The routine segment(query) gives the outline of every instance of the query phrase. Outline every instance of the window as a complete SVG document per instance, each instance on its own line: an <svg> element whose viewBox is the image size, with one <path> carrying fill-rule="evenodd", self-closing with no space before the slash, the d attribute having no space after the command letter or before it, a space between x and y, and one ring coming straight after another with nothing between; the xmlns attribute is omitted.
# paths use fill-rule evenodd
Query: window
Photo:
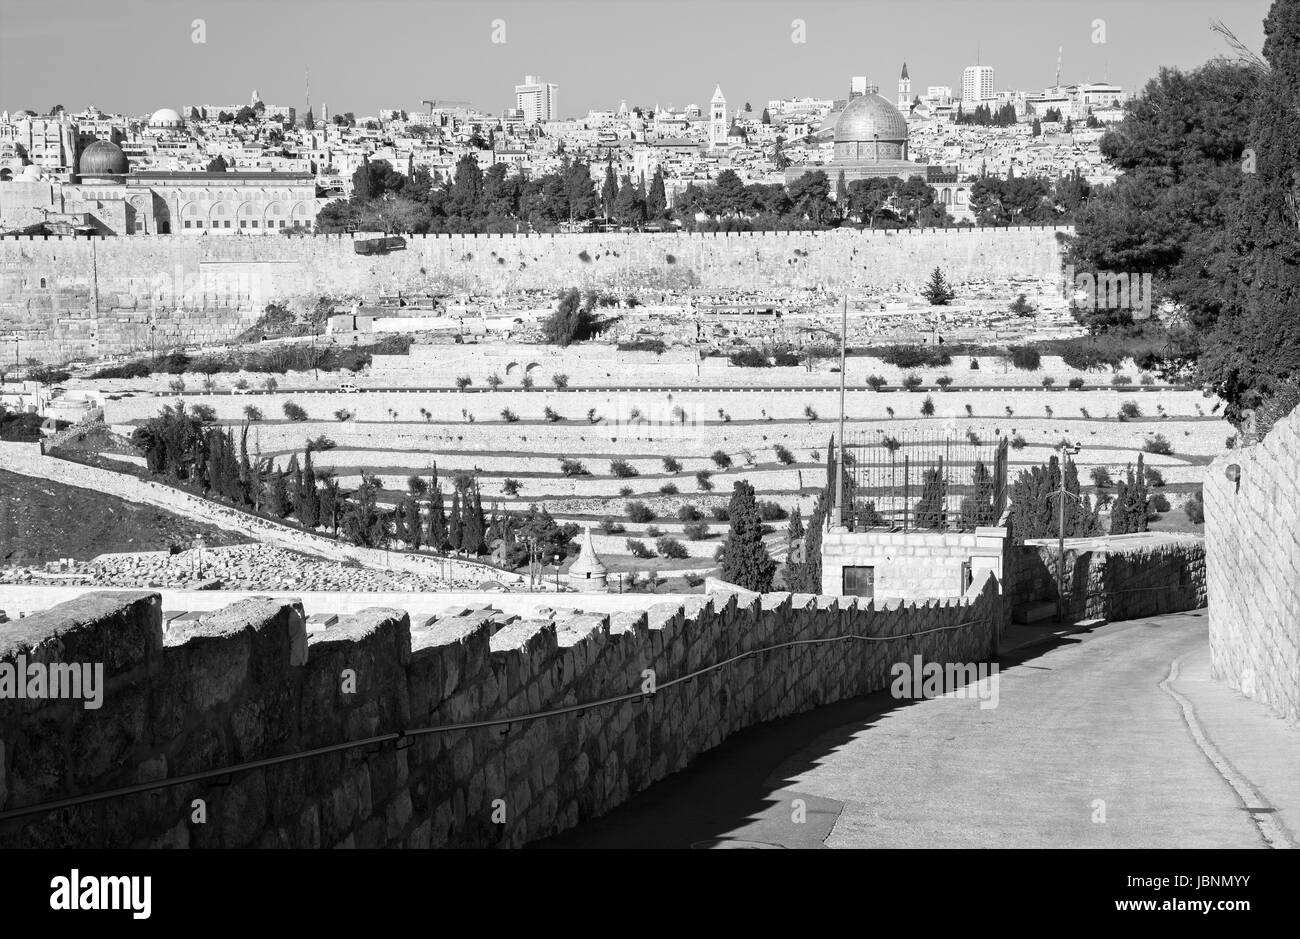
<svg viewBox="0 0 1300 939"><path fill-rule="evenodd" d="M255 228L259 227L259 223L258 220L254 219L251 222L251 227Z"/></svg>
<svg viewBox="0 0 1300 939"><path fill-rule="evenodd" d="M247 220L241 219L239 221L239 226L241 229L247 227Z"/></svg>
<svg viewBox="0 0 1300 939"><path fill-rule="evenodd" d="M183 224L185 228L189 228L193 226L192 225L191 220L187 219L185 219Z"/></svg>
<svg viewBox="0 0 1300 939"><path fill-rule="evenodd" d="M874 597L874 566L845 566L842 571L842 595L851 596Z"/></svg>

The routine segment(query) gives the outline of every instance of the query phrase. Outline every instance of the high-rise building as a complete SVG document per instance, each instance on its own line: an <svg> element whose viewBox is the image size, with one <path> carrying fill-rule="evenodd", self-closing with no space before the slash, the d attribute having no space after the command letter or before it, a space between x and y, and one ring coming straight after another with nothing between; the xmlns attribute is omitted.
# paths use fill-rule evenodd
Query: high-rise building
<svg viewBox="0 0 1300 939"><path fill-rule="evenodd" d="M911 85L906 63L904 62L898 84L897 108L905 113L910 109L912 100Z"/></svg>
<svg viewBox="0 0 1300 939"><path fill-rule="evenodd" d="M962 97L964 102L983 102L995 99L994 84L994 68L990 66L973 65L965 68L963 74L963 92Z"/></svg>
<svg viewBox="0 0 1300 939"><path fill-rule="evenodd" d="M515 86L517 108L523 113L525 123L537 123L557 119L556 99L558 85L551 83L544 83L537 76L527 75L523 84Z"/></svg>
<svg viewBox="0 0 1300 939"><path fill-rule="evenodd" d="M711 99L710 120L710 146L714 148L723 146L726 142L728 132L726 100L718 84Z"/></svg>

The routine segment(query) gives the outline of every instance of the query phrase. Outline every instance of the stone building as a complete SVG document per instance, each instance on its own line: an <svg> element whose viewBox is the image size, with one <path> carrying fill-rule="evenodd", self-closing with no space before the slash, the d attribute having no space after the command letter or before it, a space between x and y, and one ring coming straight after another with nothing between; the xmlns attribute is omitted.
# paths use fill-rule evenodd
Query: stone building
<svg viewBox="0 0 1300 939"><path fill-rule="evenodd" d="M229 170L225 172L156 171L132 172L127 156L116 143L97 139L83 149L77 159L76 172L67 182L49 177L26 166L19 177L0 181L0 228L5 230L62 220L101 234L139 234L222 235L279 233L290 229L312 230L319 206L313 173Z"/></svg>
<svg viewBox="0 0 1300 939"><path fill-rule="evenodd" d="M608 570L596 553L592 541L591 532L589 526L585 531L579 556L571 566L567 576L571 586L575 589L584 592L607 589Z"/></svg>

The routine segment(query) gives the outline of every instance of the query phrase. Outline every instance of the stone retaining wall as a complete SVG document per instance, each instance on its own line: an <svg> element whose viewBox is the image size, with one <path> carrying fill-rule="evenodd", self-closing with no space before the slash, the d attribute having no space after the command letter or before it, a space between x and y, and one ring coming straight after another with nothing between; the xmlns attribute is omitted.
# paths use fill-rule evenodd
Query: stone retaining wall
<svg viewBox="0 0 1300 939"><path fill-rule="evenodd" d="M392 740L0 823L0 846L349 847L515 846L565 830L607 811L747 726L888 687L890 664L919 656L939 663L984 661L994 648L1000 604L992 577L960 599L883 608L803 595L720 595L634 612L521 619L479 610L413 623L403 610L366 610L310 636L298 602L254 598L163 632L157 594L92 594L0 629L0 663L100 662L106 678L102 708L86 711L79 701L0 700L0 811L418 728L512 717L642 691L650 669L660 690L651 697L504 725ZM756 654L687 682L664 687L673 678L763 647L808 639L839 639ZM882 638L881 643L847 638L850 634Z"/></svg>
<svg viewBox="0 0 1300 939"><path fill-rule="evenodd" d="M1207 566L1211 596L1209 612L1212 674L1249 698L1261 701L1292 723L1300 723L1300 456L1300 410L1278 422L1260 444L1224 454L1206 469L1204 489ZM1231 467L1239 471L1239 485L1227 477Z"/></svg>

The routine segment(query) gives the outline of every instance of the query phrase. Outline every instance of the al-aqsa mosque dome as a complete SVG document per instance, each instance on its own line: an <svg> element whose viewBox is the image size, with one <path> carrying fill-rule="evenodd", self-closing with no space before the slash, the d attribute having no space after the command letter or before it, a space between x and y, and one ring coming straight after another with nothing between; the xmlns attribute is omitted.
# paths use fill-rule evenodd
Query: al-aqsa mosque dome
<svg viewBox="0 0 1300 939"><path fill-rule="evenodd" d="M84 180L89 178L98 179L111 179L123 177L129 172L129 161L120 147L110 141L101 139L93 142L82 151L77 166L78 176Z"/></svg>

